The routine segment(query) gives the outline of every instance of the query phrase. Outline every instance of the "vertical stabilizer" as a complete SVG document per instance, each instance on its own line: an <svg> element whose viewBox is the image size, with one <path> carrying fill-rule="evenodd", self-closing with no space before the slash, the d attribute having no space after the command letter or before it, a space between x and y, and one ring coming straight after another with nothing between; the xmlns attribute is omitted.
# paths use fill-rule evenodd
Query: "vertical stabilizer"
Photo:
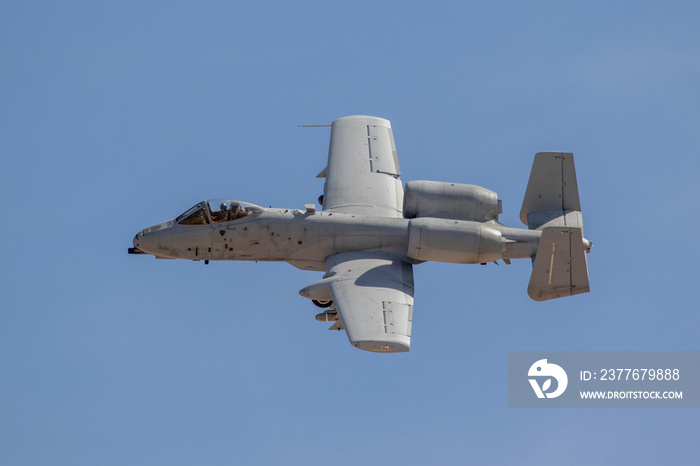
<svg viewBox="0 0 700 466"><path fill-rule="evenodd" d="M582 227L581 209L573 157L573 153L553 152L539 152L535 156L520 214L520 220L532 230L541 229L547 226L567 226Z"/></svg>
<svg viewBox="0 0 700 466"><path fill-rule="evenodd" d="M577 227L569 227L556 226L543 228L538 250L533 262L533 269L528 287L528 294L534 301L541 301L590 292L586 255L588 242L583 238L582 229Z"/></svg>
<svg viewBox="0 0 700 466"><path fill-rule="evenodd" d="M573 154L561 152L542 152L536 154L534 160L520 214L521 221L530 229L542 231L537 251L533 259L533 269L528 288L528 294L533 300L541 301L590 292L586 254L590 251L591 243L583 237L583 224Z"/></svg>

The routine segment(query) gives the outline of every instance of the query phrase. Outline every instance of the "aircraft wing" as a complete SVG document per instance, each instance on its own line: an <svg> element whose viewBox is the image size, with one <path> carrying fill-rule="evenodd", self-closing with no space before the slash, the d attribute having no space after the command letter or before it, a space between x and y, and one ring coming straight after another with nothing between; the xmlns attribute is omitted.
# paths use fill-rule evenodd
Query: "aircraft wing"
<svg viewBox="0 0 700 466"><path fill-rule="evenodd" d="M400 171L393 135L389 121L381 118L366 116L349 116L333 121L332 126L327 167L318 175L326 178L324 189L323 210L364 215L391 217L403 217L403 187L399 179Z"/></svg>
<svg viewBox="0 0 700 466"><path fill-rule="evenodd" d="M324 279L328 284L331 296L343 326L352 345L363 350L378 352L409 352L412 320L413 300L413 276L412 265L391 254L363 251L341 253L330 256L326 262L328 272Z"/></svg>

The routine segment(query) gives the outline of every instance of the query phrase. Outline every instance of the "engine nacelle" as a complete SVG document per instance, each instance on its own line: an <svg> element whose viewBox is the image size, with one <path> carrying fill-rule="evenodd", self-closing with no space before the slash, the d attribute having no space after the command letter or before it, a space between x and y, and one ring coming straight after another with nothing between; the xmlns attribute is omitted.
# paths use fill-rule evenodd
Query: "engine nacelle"
<svg viewBox="0 0 700 466"><path fill-rule="evenodd" d="M428 181L411 181L406 184L404 196L404 218L432 217L460 220L480 221L497 220L498 216L502 211L501 201L497 197L495 192L479 186L455 183Z"/></svg>
<svg viewBox="0 0 700 466"><path fill-rule="evenodd" d="M506 248L506 242L499 231L484 224L475 222L432 218L417 218L409 221L407 248L407 257L422 261L433 261L453 263L485 263L502 259Z"/></svg>

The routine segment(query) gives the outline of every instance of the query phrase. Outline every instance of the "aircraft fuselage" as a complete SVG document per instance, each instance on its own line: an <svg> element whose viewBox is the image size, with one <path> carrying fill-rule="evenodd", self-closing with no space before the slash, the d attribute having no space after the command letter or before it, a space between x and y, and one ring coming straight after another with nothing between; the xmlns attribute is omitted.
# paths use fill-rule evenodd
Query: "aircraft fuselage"
<svg viewBox="0 0 700 466"><path fill-rule="evenodd" d="M135 250L165 259L265 261L283 261L305 270L325 270L325 261L330 255L346 251L367 250L391 253L406 257L406 261L416 263L426 260L462 263L478 263L502 259L529 258L536 252L540 232L506 227L495 222L478 222L431 218L427 219L413 219L367 216L338 213L269 208L258 211L244 218L226 222L197 225L183 225L171 220L142 231L134 238ZM422 256L430 246L425 244L428 234L439 242L453 249L463 244L461 256L447 250L446 254ZM488 231L495 240L495 250L485 259L477 253L484 247L483 231Z"/></svg>

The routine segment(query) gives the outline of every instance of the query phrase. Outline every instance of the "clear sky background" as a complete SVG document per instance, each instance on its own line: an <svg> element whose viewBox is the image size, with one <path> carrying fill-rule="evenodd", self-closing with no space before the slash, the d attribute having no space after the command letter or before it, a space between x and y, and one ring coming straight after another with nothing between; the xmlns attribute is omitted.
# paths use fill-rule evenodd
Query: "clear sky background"
<svg viewBox="0 0 700 466"><path fill-rule="evenodd" d="M0 285L0 463L9 465L158 464L533 464L690 463L699 453L696 409L507 409L507 353L519 350L699 350L700 308L697 301L699 248L700 6L697 2L262 2L87 2L9 1L0 3L0 198L2 206ZM416 292L411 353L379 356L351 348L344 333L313 320L317 309L297 291L322 276L280 263L162 261L126 253L139 229L173 218L204 198L233 198L265 206L296 208L318 201L324 182L314 177L326 164L329 128L297 128L303 124L323 124L356 113L391 119L404 180L422 179L477 184L496 191L504 205L501 222L515 227L534 154L547 149L574 152L587 238L595 243L588 259L592 293L538 304L526 296L531 264L472 266L428 263L415 267Z"/></svg>

